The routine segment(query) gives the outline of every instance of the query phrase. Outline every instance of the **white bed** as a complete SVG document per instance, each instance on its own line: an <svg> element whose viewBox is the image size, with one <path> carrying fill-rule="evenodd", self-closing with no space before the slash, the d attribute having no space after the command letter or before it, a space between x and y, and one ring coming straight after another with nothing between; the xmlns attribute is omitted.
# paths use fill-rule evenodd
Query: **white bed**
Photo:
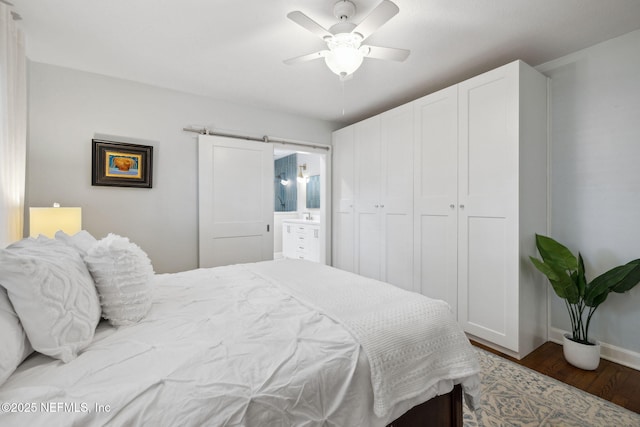
<svg viewBox="0 0 640 427"><path fill-rule="evenodd" d="M470 405L478 399L480 368L468 341L449 313L446 304L378 282L315 263L293 260L282 260L156 275L151 282L152 304L148 314L136 324L116 328L102 320L90 345L67 363L33 352L0 387L0 426L80 426L107 425L203 426L385 426L414 406L461 384Z"/></svg>

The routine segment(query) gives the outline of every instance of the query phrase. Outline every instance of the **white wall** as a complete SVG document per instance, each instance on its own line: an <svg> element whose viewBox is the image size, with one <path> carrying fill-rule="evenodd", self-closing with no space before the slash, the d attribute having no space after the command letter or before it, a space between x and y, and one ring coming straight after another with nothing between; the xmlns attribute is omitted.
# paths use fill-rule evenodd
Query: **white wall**
<svg viewBox="0 0 640 427"><path fill-rule="evenodd" d="M537 68L551 78L551 235L574 251L580 251L585 259L588 280L611 268L640 257L640 30L628 34L543 65ZM612 294L598 309L592 321L591 335L604 343L634 352L640 354L640 285L627 294ZM551 306L551 327L570 331L570 324L563 301L553 295Z"/></svg>
<svg viewBox="0 0 640 427"><path fill-rule="evenodd" d="M83 227L99 238L112 231L128 237L148 253L157 272L173 272L197 267L197 149L196 134L182 131L183 127L196 126L250 135L298 140L330 145L331 132L339 126L333 123L249 107L137 83L39 63L29 63L29 121L26 206L50 206L54 201L66 206L81 206L83 210ZM111 136L122 142L136 142L154 146L153 189L91 186L91 139L97 136Z"/></svg>

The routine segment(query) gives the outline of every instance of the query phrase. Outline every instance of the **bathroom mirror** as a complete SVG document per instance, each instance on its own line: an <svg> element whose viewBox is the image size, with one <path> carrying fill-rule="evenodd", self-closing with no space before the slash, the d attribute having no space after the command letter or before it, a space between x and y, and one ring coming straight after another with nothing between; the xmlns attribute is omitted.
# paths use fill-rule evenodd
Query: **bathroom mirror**
<svg viewBox="0 0 640 427"><path fill-rule="evenodd" d="M320 178L319 174L314 176L310 176L306 185L306 208L320 208Z"/></svg>

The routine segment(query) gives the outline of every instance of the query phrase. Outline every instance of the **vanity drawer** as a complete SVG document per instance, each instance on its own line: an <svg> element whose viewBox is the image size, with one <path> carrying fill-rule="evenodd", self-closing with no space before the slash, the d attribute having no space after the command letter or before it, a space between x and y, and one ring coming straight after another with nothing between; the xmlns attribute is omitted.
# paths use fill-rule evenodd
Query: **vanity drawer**
<svg viewBox="0 0 640 427"><path fill-rule="evenodd" d="M315 226L297 226L294 228L294 232L297 236L301 237L312 238L319 238L319 227Z"/></svg>
<svg viewBox="0 0 640 427"><path fill-rule="evenodd" d="M295 225L293 228L293 232L298 236L304 236L308 235L310 231L310 227L305 226L301 225Z"/></svg>
<svg viewBox="0 0 640 427"><path fill-rule="evenodd" d="M319 236L320 229L318 224L289 223L283 222L283 255L290 258L303 259L319 262Z"/></svg>

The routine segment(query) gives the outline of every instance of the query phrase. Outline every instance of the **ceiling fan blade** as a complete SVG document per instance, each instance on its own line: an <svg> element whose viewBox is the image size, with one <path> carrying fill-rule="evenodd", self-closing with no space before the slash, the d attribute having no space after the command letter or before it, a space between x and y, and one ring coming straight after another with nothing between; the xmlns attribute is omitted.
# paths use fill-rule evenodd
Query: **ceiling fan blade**
<svg viewBox="0 0 640 427"><path fill-rule="evenodd" d="M321 26L316 22L310 18L306 15L299 11L293 11L286 15L291 20L309 31L313 33L322 39L331 38L333 35L326 29Z"/></svg>
<svg viewBox="0 0 640 427"><path fill-rule="evenodd" d="M352 33L357 33L361 35L364 40L399 12L398 6L389 0L383 0L363 21L352 30Z"/></svg>
<svg viewBox="0 0 640 427"><path fill-rule="evenodd" d="M376 46L364 45L360 47L365 57L372 58L397 61L401 62L405 60L410 55L410 50L395 48L382 47Z"/></svg>
<svg viewBox="0 0 640 427"><path fill-rule="evenodd" d="M297 57L291 58L283 61L285 64L290 65L295 64L325 57L326 55L329 51L327 50L324 50L316 52L309 54L304 55Z"/></svg>

